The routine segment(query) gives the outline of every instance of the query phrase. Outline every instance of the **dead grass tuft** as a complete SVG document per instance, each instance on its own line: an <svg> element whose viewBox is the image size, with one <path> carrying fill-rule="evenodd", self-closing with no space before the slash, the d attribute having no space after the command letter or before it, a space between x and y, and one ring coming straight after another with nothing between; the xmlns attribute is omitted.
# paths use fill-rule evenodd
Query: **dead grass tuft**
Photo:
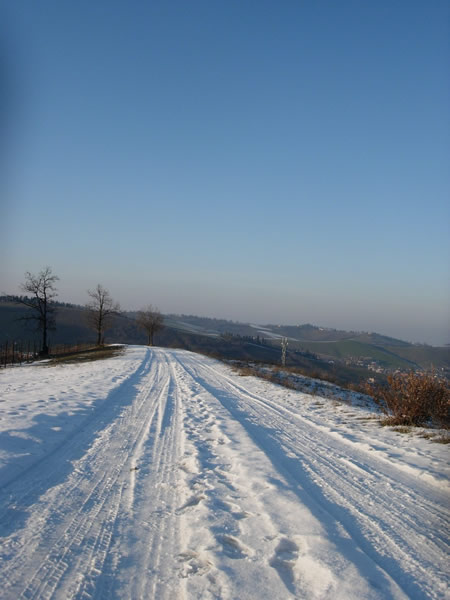
<svg viewBox="0 0 450 600"><path fill-rule="evenodd" d="M411 433L411 428L406 426L399 426L393 428L393 431L400 433L406 434Z"/></svg>
<svg viewBox="0 0 450 600"><path fill-rule="evenodd" d="M446 444L450 443L450 436L437 436L432 439L433 442L442 444Z"/></svg>

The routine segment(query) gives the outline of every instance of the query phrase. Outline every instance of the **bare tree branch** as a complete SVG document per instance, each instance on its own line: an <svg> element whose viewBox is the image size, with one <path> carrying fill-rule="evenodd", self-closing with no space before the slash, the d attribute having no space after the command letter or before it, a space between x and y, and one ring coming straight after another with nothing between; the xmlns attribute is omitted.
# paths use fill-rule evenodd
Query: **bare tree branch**
<svg viewBox="0 0 450 600"><path fill-rule="evenodd" d="M57 294L55 282L59 280L58 276L53 274L51 267L47 266L36 275L29 272L25 272L25 282L21 285L21 289L31 297L15 297L15 301L31 309L31 314L25 316L20 320L34 321L36 325L36 329L42 331L42 355L48 355L48 331L55 329L55 316L56 310L53 301Z"/></svg>
<svg viewBox="0 0 450 600"><path fill-rule="evenodd" d="M154 335L164 327L164 319L158 308L151 305L149 305L140 311L138 311L136 321L138 326L146 331L148 338L148 345L153 346Z"/></svg>
<svg viewBox="0 0 450 600"><path fill-rule="evenodd" d="M87 294L91 297L91 301L86 304L87 318L87 324L97 333L97 345L101 346L104 342L104 332L110 325L114 317L119 315L120 311L120 305L116 302L114 302L109 292L102 285L98 284L94 291L88 290Z"/></svg>

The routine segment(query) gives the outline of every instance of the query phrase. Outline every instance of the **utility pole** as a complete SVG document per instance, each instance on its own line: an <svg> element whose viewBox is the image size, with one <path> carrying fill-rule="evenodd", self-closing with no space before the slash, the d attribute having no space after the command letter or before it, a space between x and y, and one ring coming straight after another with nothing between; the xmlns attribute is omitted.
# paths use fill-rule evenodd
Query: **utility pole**
<svg viewBox="0 0 450 600"><path fill-rule="evenodd" d="M285 366L286 364L286 355L288 343L288 341L286 337L283 337L281 340L281 351L282 349L281 362L282 366Z"/></svg>

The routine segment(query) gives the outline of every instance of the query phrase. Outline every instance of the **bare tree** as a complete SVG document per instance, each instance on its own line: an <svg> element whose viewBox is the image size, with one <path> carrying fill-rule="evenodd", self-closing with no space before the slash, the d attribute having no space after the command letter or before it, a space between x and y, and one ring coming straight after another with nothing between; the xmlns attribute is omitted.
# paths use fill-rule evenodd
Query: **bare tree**
<svg viewBox="0 0 450 600"><path fill-rule="evenodd" d="M153 346L154 335L164 327L164 319L158 308L151 305L149 305L140 311L138 311L136 320L139 327L145 330L147 334L148 338L148 345Z"/></svg>
<svg viewBox="0 0 450 600"><path fill-rule="evenodd" d="M36 275L29 272L25 272L25 282L21 285L21 289L28 295L24 297L16 297L15 300L30 309L30 313L20 319L22 320L35 322L36 329L42 331L42 345L41 356L47 356L49 352L48 341L48 331L55 329L55 318L56 308L52 300L58 295L54 284L60 278L53 274L51 267L47 266Z"/></svg>
<svg viewBox="0 0 450 600"><path fill-rule="evenodd" d="M104 332L110 325L113 318L119 314L120 310L120 305L113 300L109 292L102 285L98 284L94 291L88 290L88 294L91 298L90 302L86 304L87 316L88 325L97 333L97 346L104 344Z"/></svg>

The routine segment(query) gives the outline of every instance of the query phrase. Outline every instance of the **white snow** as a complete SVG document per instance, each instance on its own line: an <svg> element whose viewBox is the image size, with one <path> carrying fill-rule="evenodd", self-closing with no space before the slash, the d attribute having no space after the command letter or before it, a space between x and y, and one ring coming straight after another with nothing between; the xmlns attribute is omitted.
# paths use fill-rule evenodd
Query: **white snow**
<svg viewBox="0 0 450 600"><path fill-rule="evenodd" d="M448 447L381 427L367 408L283 388L257 378L241 377L225 364L185 351L130 346L122 356L90 363L55 366L34 365L0 371L0 598L113 599L330 599L449 598L448 594Z"/></svg>
<svg viewBox="0 0 450 600"><path fill-rule="evenodd" d="M275 333L270 329L269 328L254 324L250 324L250 327L256 329L259 334L266 338L270 338L280 340L285 336L280 335ZM288 338L296 341L295 338Z"/></svg>

